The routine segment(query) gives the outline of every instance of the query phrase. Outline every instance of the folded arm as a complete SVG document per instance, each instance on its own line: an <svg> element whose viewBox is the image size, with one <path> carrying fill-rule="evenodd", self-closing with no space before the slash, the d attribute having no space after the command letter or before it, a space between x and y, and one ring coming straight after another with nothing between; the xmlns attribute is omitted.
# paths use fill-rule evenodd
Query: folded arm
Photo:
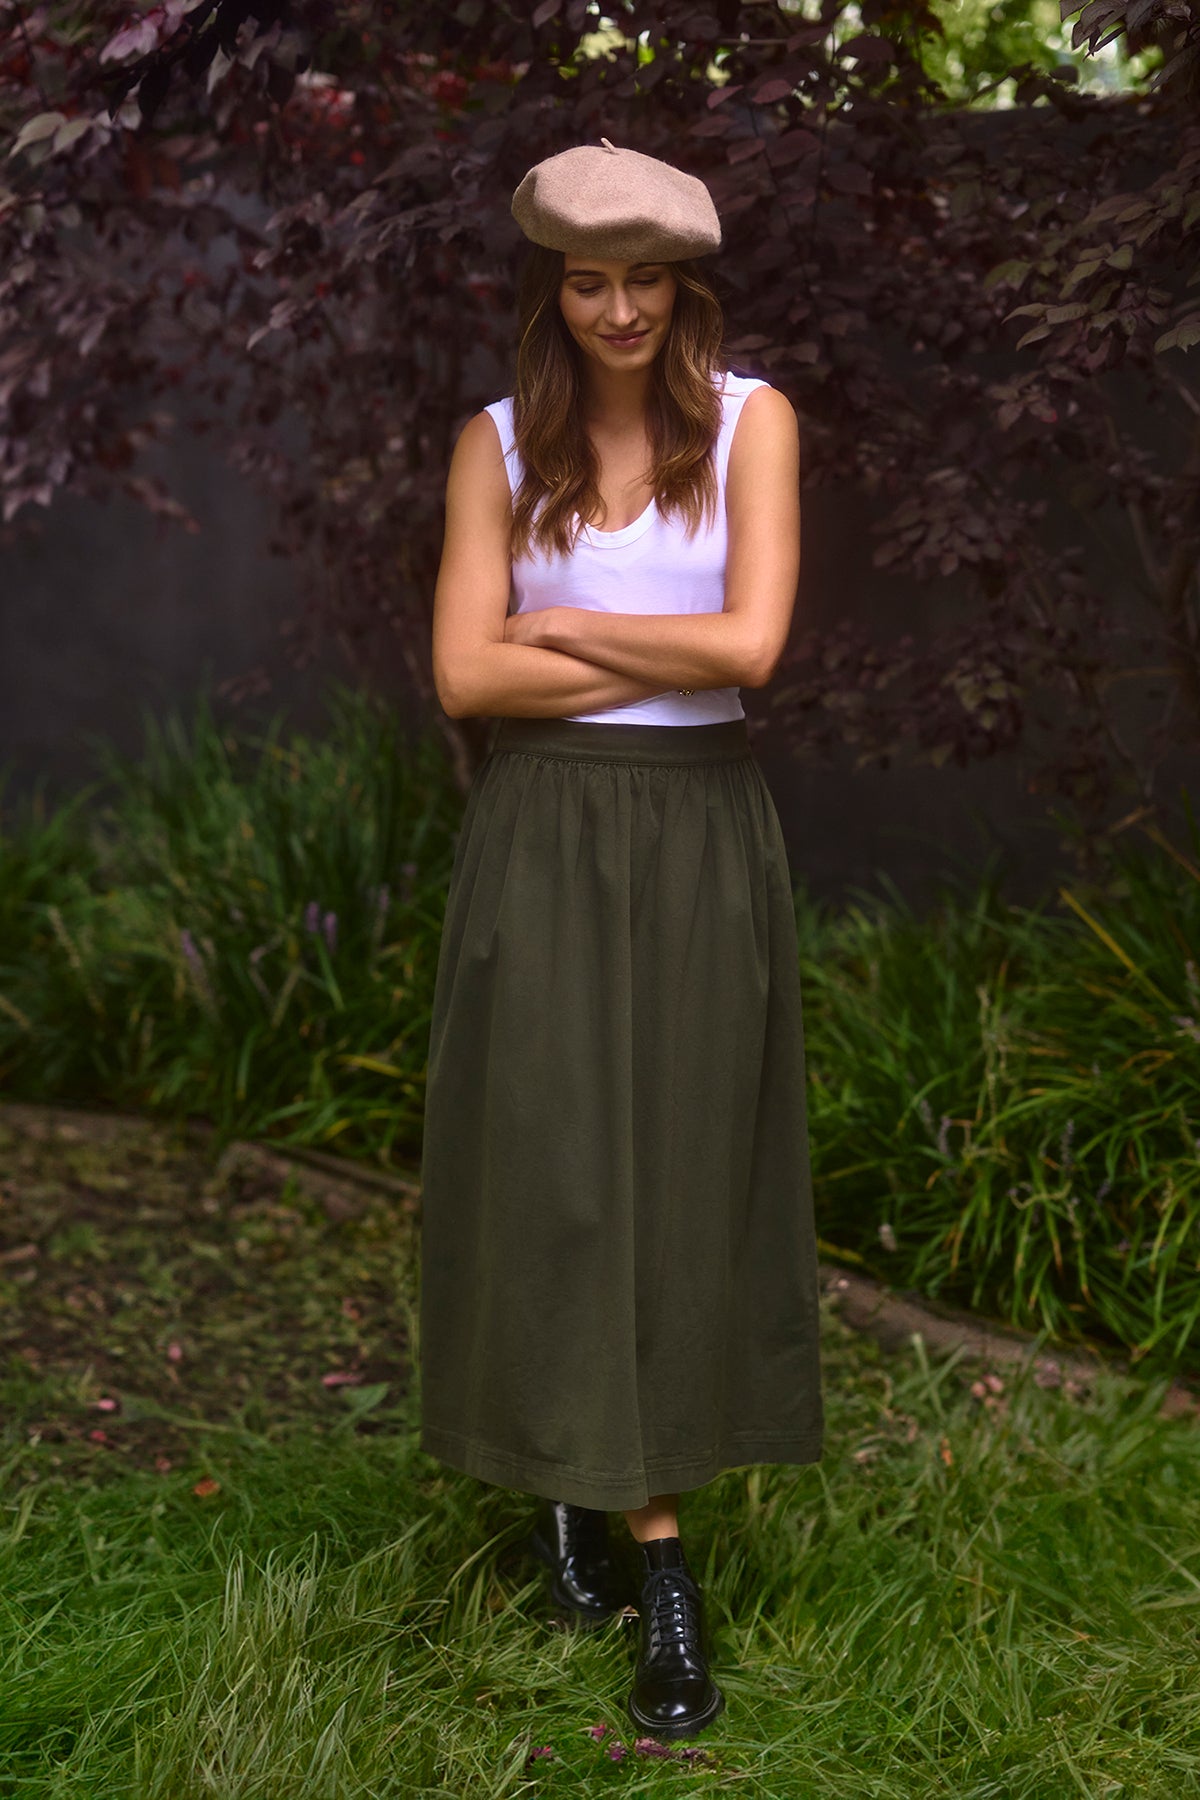
<svg viewBox="0 0 1200 1800"><path fill-rule="evenodd" d="M607 613L579 607L556 606L506 619L505 636L508 643L555 649L667 689L765 685L771 678L788 639L800 564L799 437L795 411L783 393L764 387L746 397L731 446L726 488L728 543L724 606L722 612L694 614Z"/></svg>
<svg viewBox="0 0 1200 1800"><path fill-rule="evenodd" d="M725 612L693 615L609 613L571 606L553 606L532 613L512 616L506 624L507 642L558 650L628 676L694 690L760 684L760 647L743 620Z"/></svg>
<svg viewBox="0 0 1200 1800"><path fill-rule="evenodd" d="M447 482L445 539L434 599L432 662L435 687L445 712L452 717L513 715L550 718L626 705L664 692L667 684L661 679L646 681L558 650L505 640L505 618L511 586L511 500L499 439L492 419L483 411L467 422L455 446Z"/></svg>
<svg viewBox="0 0 1200 1800"><path fill-rule="evenodd" d="M580 712L589 712L619 707L666 692L662 680L647 682L587 660L546 648L494 642L480 646L472 657L462 662L455 687L444 690L442 705L451 717L476 716L561 717Z"/></svg>

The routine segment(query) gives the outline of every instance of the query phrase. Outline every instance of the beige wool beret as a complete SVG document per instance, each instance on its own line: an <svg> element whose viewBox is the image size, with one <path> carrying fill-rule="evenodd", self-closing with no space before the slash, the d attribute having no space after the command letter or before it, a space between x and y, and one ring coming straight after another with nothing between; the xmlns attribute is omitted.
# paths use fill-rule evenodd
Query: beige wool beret
<svg viewBox="0 0 1200 1800"><path fill-rule="evenodd" d="M547 248L627 262L680 260L714 252L721 244L721 226L713 201L703 181L661 160L630 149L618 149L604 137L599 146L577 146L543 160L528 171L512 195L511 212L526 237Z"/></svg>

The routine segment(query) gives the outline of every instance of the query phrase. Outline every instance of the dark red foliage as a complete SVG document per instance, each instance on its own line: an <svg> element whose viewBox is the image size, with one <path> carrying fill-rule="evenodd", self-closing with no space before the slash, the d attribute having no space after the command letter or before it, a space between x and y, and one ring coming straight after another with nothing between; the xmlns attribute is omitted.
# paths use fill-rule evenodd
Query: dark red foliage
<svg viewBox="0 0 1200 1800"><path fill-rule="evenodd" d="M964 764L1022 741L1036 758L1031 783L1094 832L1134 806L1152 807L1154 775L1170 747L1200 739L1200 399L1190 348L1200 343L1200 293L1191 274L1200 209L1200 6L1091 0L1074 33L1094 49L1124 27L1134 47L1160 46L1161 71L1145 92L1111 99L1077 93L1071 69L1016 68L1014 108L974 113L950 106L921 60L938 20L926 5L863 0L855 32L841 24L845 0L826 0L820 22L761 5L630 0L613 8L627 37L606 55L580 55L584 0L511 8L475 0L424 8L298 0L172 0L143 13L103 0L62 23L58 8L10 9L0 27L0 120L16 149L0 166L0 539L35 528L57 491L133 494L166 521L197 526L159 481L137 474L138 453L174 423L145 400L179 384L218 403L212 420L236 469L274 495L279 527L271 546L305 573L307 605L288 633L292 661L310 662L332 636L368 675L395 653L457 752L464 781L484 743L480 722L444 720L432 690L429 639L446 467L457 431L488 398L468 385L471 344L510 345L517 233L507 202L523 172L544 154L603 135L684 165L706 181L722 216L726 244L714 267L731 327L730 354L786 390L802 416L806 491L841 483L875 509L876 570L954 586L953 621L919 644L910 633L875 642L852 618L831 631L798 628L765 701L770 728L799 753L849 742L864 765L903 757ZM1081 544L1097 519L1132 546L1130 568L1087 575ZM1134 377L1146 421L1136 434L1114 406L1115 383ZM262 231L224 200L241 189L275 209ZM307 429L303 457L286 454L273 428L297 415ZM1050 497L1079 518L1078 543L1046 528ZM1153 628L1130 645L1130 584ZM198 269L193 255L217 241L226 253ZM1164 699L1158 725L1143 726L1156 691Z"/></svg>

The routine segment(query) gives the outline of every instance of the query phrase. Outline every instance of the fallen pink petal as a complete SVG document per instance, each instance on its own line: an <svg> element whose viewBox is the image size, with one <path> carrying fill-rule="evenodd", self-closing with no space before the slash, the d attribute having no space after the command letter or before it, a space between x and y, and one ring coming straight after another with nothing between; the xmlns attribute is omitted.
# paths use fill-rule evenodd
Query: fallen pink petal
<svg viewBox="0 0 1200 1800"><path fill-rule="evenodd" d="M357 1385L361 1383L361 1375L352 1372L342 1371L333 1371L322 1377L322 1385L328 1388L334 1388L352 1385Z"/></svg>
<svg viewBox="0 0 1200 1800"><path fill-rule="evenodd" d="M635 1740L634 1748L636 1753L640 1755L664 1758L669 1758L674 1754L668 1747L649 1737L641 1737Z"/></svg>

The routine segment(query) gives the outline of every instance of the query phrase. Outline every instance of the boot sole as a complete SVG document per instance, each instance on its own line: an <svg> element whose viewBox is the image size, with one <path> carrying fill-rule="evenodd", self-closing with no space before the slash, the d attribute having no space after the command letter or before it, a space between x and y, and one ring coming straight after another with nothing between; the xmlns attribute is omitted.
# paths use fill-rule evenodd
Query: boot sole
<svg viewBox="0 0 1200 1800"><path fill-rule="evenodd" d="M631 1696L626 1703L626 1709L633 1720L647 1734L664 1741L671 1741L694 1736L714 1721L724 1710L725 1702L723 1694L717 1689L713 1703L701 1714L671 1723L656 1723L640 1715L634 1705Z"/></svg>

